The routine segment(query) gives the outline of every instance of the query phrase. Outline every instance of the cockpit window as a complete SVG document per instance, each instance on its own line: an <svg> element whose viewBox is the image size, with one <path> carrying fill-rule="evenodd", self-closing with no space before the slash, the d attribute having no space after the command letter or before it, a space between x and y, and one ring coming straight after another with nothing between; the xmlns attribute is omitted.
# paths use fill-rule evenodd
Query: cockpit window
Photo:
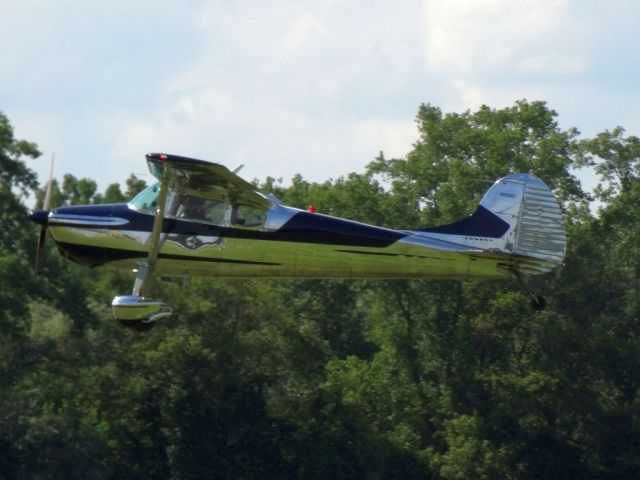
<svg viewBox="0 0 640 480"><path fill-rule="evenodd" d="M264 225L266 218L266 210L262 208L251 205L239 203L232 206L231 219L231 224L235 226L250 227L258 227Z"/></svg>
<svg viewBox="0 0 640 480"><path fill-rule="evenodd" d="M150 186L145 189L133 198L129 203L134 209L150 213L155 213L157 205L157 198L159 194L160 186L159 182L158 182Z"/></svg>
<svg viewBox="0 0 640 480"><path fill-rule="evenodd" d="M218 225L223 225L225 222L226 203L222 200L201 198L189 195L182 196L180 207L178 211L178 217L191 220L201 221Z"/></svg>
<svg viewBox="0 0 640 480"><path fill-rule="evenodd" d="M263 226L266 222L267 212L266 208L239 202L231 204L221 199L205 198L188 194L177 194L171 195L168 201L170 205L165 212L165 216L176 218L208 223L221 226L226 225L244 228L255 228ZM129 206L133 209L155 215L160 187L159 182L146 188L130 201Z"/></svg>

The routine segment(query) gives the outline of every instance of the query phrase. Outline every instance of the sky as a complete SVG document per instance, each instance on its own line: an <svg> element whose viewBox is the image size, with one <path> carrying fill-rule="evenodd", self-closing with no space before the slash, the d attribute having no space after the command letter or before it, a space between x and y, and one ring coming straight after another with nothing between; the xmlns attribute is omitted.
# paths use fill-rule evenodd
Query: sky
<svg viewBox="0 0 640 480"><path fill-rule="evenodd" d="M575 127L586 137L622 124L628 135L640 135L640 53L637 29L640 22L640 2L627 0L397 0L393 2L366 0L243 0L148 0L99 2L88 0L0 0L0 109L13 124L16 137L37 143L44 156L27 163L45 183L52 153L56 154L55 178L67 173L96 180L101 190L112 182L123 182L132 172L151 182L144 159L146 152L167 152L221 163L231 168L243 163L242 176L248 179L273 177L287 180L299 172L306 180L321 181L360 171L382 150L387 158L404 157L418 137L415 118L420 103L431 103L446 112L474 111L482 104L501 109L520 99L543 100L557 112L560 128Z"/></svg>

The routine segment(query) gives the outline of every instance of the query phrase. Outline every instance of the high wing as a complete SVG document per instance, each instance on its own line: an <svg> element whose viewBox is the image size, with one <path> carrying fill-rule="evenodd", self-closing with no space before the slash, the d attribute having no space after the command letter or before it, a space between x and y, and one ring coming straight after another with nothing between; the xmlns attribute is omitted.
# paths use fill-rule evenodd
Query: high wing
<svg viewBox="0 0 640 480"><path fill-rule="evenodd" d="M148 153L146 157L149 168L152 174L159 180L167 179L169 190L205 198L226 199L231 202L240 201L268 208L272 204L265 196L256 190L256 186L248 182L232 172L225 166L215 163L174 155L154 153Z"/></svg>

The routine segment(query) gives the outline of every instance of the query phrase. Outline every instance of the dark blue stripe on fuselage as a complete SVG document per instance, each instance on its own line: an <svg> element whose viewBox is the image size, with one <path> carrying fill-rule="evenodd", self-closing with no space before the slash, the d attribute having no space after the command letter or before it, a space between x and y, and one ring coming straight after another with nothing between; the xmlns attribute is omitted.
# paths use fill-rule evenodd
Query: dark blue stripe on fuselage
<svg viewBox="0 0 640 480"><path fill-rule="evenodd" d="M479 205L474 213L469 217L453 223L436 227L421 229L413 229L415 231L477 237L494 238L501 238L509 229L509 224L497 216L487 209Z"/></svg>
<svg viewBox="0 0 640 480"><path fill-rule="evenodd" d="M278 240L299 242L371 247L386 247L405 237L406 234L396 231L315 213L299 212L292 217L281 229L274 233L278 235Z"/></svg>
<svg viewBox="0 0 640 480"><path fill-rule="evenodd" d="M404 233L320 214L304 212L298 212L277 231L271 232L225 227L178 219L166 218L163 223L163 233L204 236L213 236L259 240L296 242L350 246L375 247L386 247L406 236ZM152 231L154 216L133 210L124 204L108 205L73 206L56 209L54 213L72 215L116 217L128 219L129 223L124 225L96 225L95 228L131 231Z"/></svg>

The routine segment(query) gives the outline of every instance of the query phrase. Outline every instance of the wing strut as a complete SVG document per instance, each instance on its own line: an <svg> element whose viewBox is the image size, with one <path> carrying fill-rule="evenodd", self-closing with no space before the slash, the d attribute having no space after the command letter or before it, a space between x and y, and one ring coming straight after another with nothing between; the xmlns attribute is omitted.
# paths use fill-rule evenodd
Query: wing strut
<svg viewBox="0 0 640 480"><path fill-rule="evenodd" d="M168 169L165 168L158 195L156 212L149 244L149 252L146 261L138 263L138 270L132 293L135 296L140 296L142 293L142 288L148 275L153 273L161 244L160 240L164 221L164 216L166 208L166 202L168 191L168 185L169 181L168 174Z"/></svg>
<svg viewBox="0 0 640 480"><path fill-rule="evenodd" d="M162 231L168 193L169 177L169 168L164 168L159 191L154 221L149 243L149 252L146 260L138 264L137 273L132 293L131 295L116 296L112 302L112 308L113 316L125 326L138 330L147 330L154 326L155 322L171 315L172 311L170 306L159 301L146 298L142 296L143 287L148 276L154 272L159 252L162 242Z"/></svg>

